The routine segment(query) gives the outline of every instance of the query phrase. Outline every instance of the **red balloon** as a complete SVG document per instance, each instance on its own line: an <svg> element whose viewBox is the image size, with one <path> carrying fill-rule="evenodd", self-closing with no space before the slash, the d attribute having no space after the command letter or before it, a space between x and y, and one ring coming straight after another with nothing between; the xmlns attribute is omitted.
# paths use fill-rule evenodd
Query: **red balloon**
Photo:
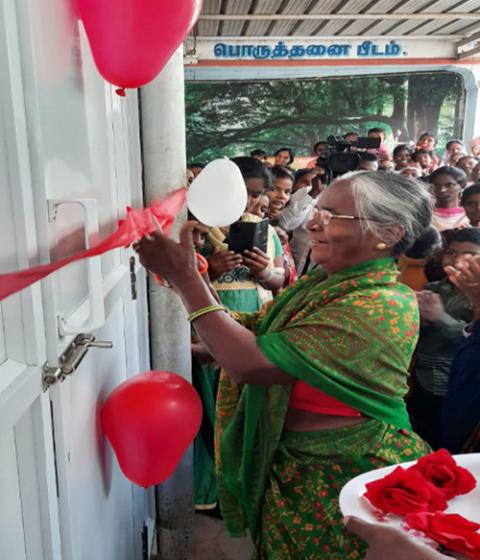
<svg viewBox="0 0 480 560"><path fill-rule="evenodd" d="M115 452L121 469L127 478L134 483L144 487L161 483L172 474L200 428L202 413L201 400L192 385L178 374L164 371L150 371L135 376L118 386L108 397L101 410L101 422L103 429Z"/></svg>
<svg viewBox="0 0 480 560"><path fill-rule="evenodd" d="M77 9L86 31L95 62L100 73L107 81L121 88L138 88L148 83L156 77L188 34L198 18L201 10L202 0L77 0Z"/></svg>

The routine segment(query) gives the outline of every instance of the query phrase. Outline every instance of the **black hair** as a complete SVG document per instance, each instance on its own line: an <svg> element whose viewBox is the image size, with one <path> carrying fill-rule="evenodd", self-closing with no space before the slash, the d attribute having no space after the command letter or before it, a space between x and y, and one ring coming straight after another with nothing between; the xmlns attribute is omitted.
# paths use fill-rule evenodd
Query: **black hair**
<svg viewBox="0 0 480 560"><path fill-rule="evenodd" d="M357 132L351 131L348 132L343 135L344 140L347 136L351 135L354 135L358 137L359 136Z"/></svg>
<svg viewBox="0 0 480 560"><path fill-rule="evenodd" d="M459 166L459 165L463 160L470 159L474 159L478 164L479 160L477 157L476 157L472 155L464 155L457 161L456 165Z"/></svg>
<svg viewBox="0 0 480 560"><path fill-rule="evenodd" d="M448 245L454 242L469 242L480 246L480 228L468 228L458 229L454 230L448 238L446 245Z"/></svg>
<svg viewBox="0 0 480 560"><path fill-rule="evenodd" d="M272 175L273 178L282 179L288 179L292 181L293 184L295 180L295 178L292 172L287 168L283 166L273 166L270 171Z"/></svg>
<svg viewBox="0 0 480 560"><path fill-rule="evenodd" d="M480 194L480 181L469 186L463 190L461 198L461 205L464 206L470 197L476 194Z"/></svg>
<svg viewBox="0 0 480 560"><path fill-rule="evenodd" d="M283 147L279 149L274 153L274 156L277 156L280 152L285 151L289 153L289 160L287 163L287 165L289 165L294 161L295 155L293 151L289 148L287 147Z"/></svg>
<svg viewBox="0 0 480 560"><path fill-rule="evenodd" d="M467 181L467 177L464 171L456 167L448 166L444 166L439 168L432 172L428 178L428 182L432 183L434 179L440 176L445 175L449 176L462 187L462 190L466 185Z"/></svg>
<svg viewBox="0 0 480 560"><path fill-rule="evenodd" d="M371 133L380 133L385 135L385 137L387 133L385 129L384 128L376 127L375 127L368 130L367 135L368 135Z"/></svg>
<svg viewBox="0 0 480 560"><path fill-rule="evenodd" d="M317 147L320 145L327 145L328 147L328 142L326 140L322 140L317 142L316 142L313 147L313 151L316 152Z"/></svg>
<svg viewBox="0 0 480 560"><path fill-rule="evenodd" d="M202 169L204 168L206 164L199 162L192 162L188 167L188 169L193 169L191 168L197 167Z"/></svg>
<svg viewBox="0 0 480 560"><path fill-rule="evenodd" d="M393 156L394 160L395 158L399 153L403 151L408 151L411 155L412 153L412 151L409 146L405 144L401 144L401 145L396 146L393 151Z"/></svg>
<svg viewBox="0 0 480 560"><path fill-rule="evenodd" d="M256 149L250 152L250 157L267 157L267 153L264 150L260 149Z"/></svg>
<svg viewBox="0 0 480 560"><path fill-rule="evenodd" d="M305 176L312 173L316 175L316 173L315 169L307 168L296 170L294 178L295 183Z"/></svg>
<svg viewBox="0 0 480 560"><path fill-rule="evenodd" d="M245 156L236 157L231 160L238 166L244 180L254 178L264 180L264 189L270 189L272 184L272 176L269 169L260 161L254 158Z"/></svg>
<svg viewBox="0 0 480 560"><path fill-rule="evenodd" d="M428 154L433 160L433 152L432 150L422 149L417 149L413 152L412 156L412 160L416 162L417 160L417 156L421 155L422 154Z"/></svg>
<svg viewBox="0 0 480 560"><path fill-rule="evenodd" d="M410 258L417 259L423 259L431 256L438 252L442 247L442 238L440 233L434 226L429 226L417 240L405 251L405 255Z"/></svg>
<svg viewBox="0 0 480 560"><path fill-rule="evenodd" d="M368 152L357 152L361 160L368 161L374 161L372 162L379 161L379 160L378 156L374 153Z"/></svg>
<svg viewBox="0 0 480 560"><path fill-rule="evenodd" d="M446 144L446 150L447 150L454 144L459 144L463 147L464 145L462 140L458 139L450 139Z"/></svg>
<svg viewBox="0 0 480 560"><path fill-rule="evenodd" d="M424 138L429 137L433 138L436 143L436 140L435 135L434 135L429 132L424 132L419 136L417 143L421 141Z"/></svg>

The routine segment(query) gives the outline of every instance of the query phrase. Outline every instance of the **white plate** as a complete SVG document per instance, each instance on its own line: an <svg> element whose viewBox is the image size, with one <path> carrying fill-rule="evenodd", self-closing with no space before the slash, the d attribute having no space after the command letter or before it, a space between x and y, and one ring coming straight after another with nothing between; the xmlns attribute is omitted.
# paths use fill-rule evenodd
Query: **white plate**
<svg viewBox="0 0 480 560"><path fill-rule="evenodd" d="M407 468L413 465L417 461L412 461L375 470L364 473L351 480L342 488L339 498L340 509L344 516L355 516L371 523L384 524L400 528L403 523L401 516L389 515L379 520L378 512L363 496L366 490L366 484L390 474L396 467L401 466ZM469 493L449 500L446 513L456 513L474 522L480 523L480 452L475 454L455 455L454 457L458 465L468 469L477 480L477 487ZM429 541L422 539L425 543Z"/></svg>

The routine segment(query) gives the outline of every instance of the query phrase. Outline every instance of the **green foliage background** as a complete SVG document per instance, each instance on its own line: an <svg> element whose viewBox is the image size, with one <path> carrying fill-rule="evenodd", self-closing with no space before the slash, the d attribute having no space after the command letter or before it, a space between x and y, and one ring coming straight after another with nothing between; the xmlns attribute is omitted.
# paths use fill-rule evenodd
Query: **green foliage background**
<svg viewBox="0 0 480 560"><path fill-rule="evenodd" d="M437 72L374 76L264 81L190 82L186 84L187 147L189 161L208 161L217 157L243 155L256 148L261 148L270 153L283 146L289 146L299 155L309 156L314 143L332 134L340 135L352 130L364 135L372 126L383 126L398 142L415 141L422 132L428 131L436 135L440 154L447 139L462 136L465 93L462 77L453 73Z"/></svg>

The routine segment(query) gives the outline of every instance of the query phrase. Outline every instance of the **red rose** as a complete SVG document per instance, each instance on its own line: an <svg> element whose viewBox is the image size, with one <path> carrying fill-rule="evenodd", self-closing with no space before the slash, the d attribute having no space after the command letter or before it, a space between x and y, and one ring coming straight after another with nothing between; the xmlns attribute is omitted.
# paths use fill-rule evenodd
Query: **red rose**
<svg viewBox="0 0 480 560"><path fill-rule="evenodd" d="M427 480L443 492L447 500L459 495L466 494L476 487L476 481L472 474L466 469L459 466L449 452L445 449L441 449L436 452L430 454L418 460L410 469L419 471L423 476Z"/></svg>
<svg viewBox="0 0 480 560"><path fill-rule="evenodd" d="M401 515L426 511L430 512L443 511L448 507L443 493L425 479L420 472L413 470L407 470L398 466L392 473L381 479L366 484L366 491L364 495L371 504L384 512Z"/></svg>
<svg viewBox="0 0 480 560"><path fill-rule="evenodd" d="M478 532L480 525L470 521L457 514L446 514L441 512L433 513L421 512L423 513L410 514L405 517L406 522L410 528L418 530L450 550L462 553L471 560L480 560L480 533Z"/></svg>

